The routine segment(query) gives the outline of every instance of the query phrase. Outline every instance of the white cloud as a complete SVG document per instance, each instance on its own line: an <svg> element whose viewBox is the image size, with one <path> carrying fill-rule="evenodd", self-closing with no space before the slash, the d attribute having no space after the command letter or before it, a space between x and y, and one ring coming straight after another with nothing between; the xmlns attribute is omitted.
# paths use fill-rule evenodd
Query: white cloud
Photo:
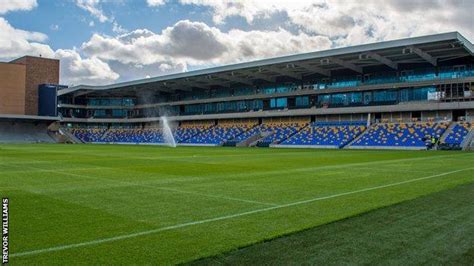
<svg viewBox="0 0 474 266"><path fill-rule="evenodd" d="M87 58L83 59L76 50L58 49L55 53L55 57L61 60L61 70L62 78L61 82L67 84L89 84L96 85L110 83L118 79L119 75L111 69L109 65L96 57Z"/></svg>
<svg viewBox="0 0 474 266"><path fill-rule="evenodd" d="M10 59L18 57L25 55L32 55L37 56L41 55L47 57L52 57L54 53L52 49L47 45L41 43L47 40L47 36L43 33L26 31L18 29L13 28L4 18L0 17L0 57L6 59Z"/></svg>
<svg viewBox="0 0 474 266"><path fill-rule="evenodd" d="M76 5L82 9L87 11L88 12L94 17L98 19L102 23L110 20L104 13L100 7L99 5L101 1L102 0L76 0Z"/></svg>
<svg viewBox="0 0 474 266"><path fill-rule="evenodd" d="M234 16L239 16L245 18L249 23L258 17L267 17L273 13L288 9L295 5L303 6L306 1L290 0L274 0L270 1L258 0L244 0L240 1L224 0L180 0L180 3L190 5L194 5L207 6L213 8L213 16L214 22L219 23L217 24L223 23L226 18Z"/></svg>
<svg viewBox="0 0 474 266"><path fill-rule="evenodd" d="M53 51L50 46L44 43L48 38L44 33L26 31L13 28L4 18L0 17L0 60L6 61L26 55L36 56L40 56L51 58L57 58L61 60L61 84L77 84L81 83L98 84L110 83L118 79L119 75L111 69L107 63L97 58L81 58L78 52L74 50L60 49Z"/></svg>
<svg viewBox="0 0 474 266"><path fill-rule="evenodd" d="M114 17L110 17L106 16L100 5L105 0L75 0L77 6L84 10L88 12L102 23L109 22L112 26L112 31L115 33L122 34L127 32L127 30L120 25L115 19ZM91 27L94 27L95 25L94 21L91 21L87 24Z"/></svg>
<svg viewBox="0 0 474 266"><path fill-rule="evenodd" d="M15 11L26 11L31 10L37 6L37 1L35 0L2 0L0 6L0 14L4 14L8 12Z"/></svg>
<svg viewBox="0 0 474 266"><path fill-rule="evenodd" d="M230 0L179 0L182 4L206 6L211 8L214 22L218 24L224 23L228 17L242 17L251 25L261 18L268 18L278 13L285 13L290 23L303 29L308 33L323 35L340 40L335 44L342 45L348 45L435 33L451 31L459 31L470 38L474 38L474 1L470 0L390 0L386 1L370 0L365 1L343 0L273 0L269 1L253 0L234 1Z"/></svg>
<svg viewBox="0 0 474 266"><path fill-rule="evenodd" d="M100 21L109 23L117 36L109 36L99 33L95 33L77 49L61 49L54 51L46 44L47 36L42 33L26 31L14 28L4 19L0 17L0 58L13 58L27 54L61 58L61 76L63 84L75 83L103 84L121 80L127 80L212 66L326 49L343 46L457 30L472 40L474 36L474 1L468 0L389 0L385 1L325 0L179 0L182 4L209 7L215 26L211 26L201 22L182 20L156 33L146 29L138 29L128 32L111 16L105 16L101 6L104 0L74 0L77 5L88 12ZM247 30L231 28L224 31L221 26L232 17L241 17L248 23ZM36 6L36 0L33 7L5 7L2 2L0 13L15 10L28 10ZM149 6L164 6L168 0L146 0ZM9 3L27 2L27 0L9 1ZM89 26L94 26L94 21L90 21Z"/></svg>
<svg viewBox="0 0 474 266"><path fill-rule="evenodd" d="M106 61L117 61L123 64L142 64L146 65L159 64L161 70L166 71L170 66L182 64L184 69L188 66L204 66L226 64L247 60L251 60L330 48L331 42L327 37L317 36L311 36L302 32L295 34L280 28L276 31L244 31L236 29L224 32L214 27L210 27L204 23L183 20L157 34L145 29L140 29L115 37L94 34L91 39L83 44L81 48L87 55L100 58Z"/></svg>
<svg viewBox="0 0 474 266"><path fill-rule="evenodd" d="M167 1L168 0L147 0L147 2L148 6L155 7L164 5Z"/></svg>
<svg viewBox="0 0 474 266"><path fill-rule="evenodd" d="M112 24L113 28L112 26L112 31L119 34L122 34L127 32L127 30L125 29L115 21Z"/></svg>

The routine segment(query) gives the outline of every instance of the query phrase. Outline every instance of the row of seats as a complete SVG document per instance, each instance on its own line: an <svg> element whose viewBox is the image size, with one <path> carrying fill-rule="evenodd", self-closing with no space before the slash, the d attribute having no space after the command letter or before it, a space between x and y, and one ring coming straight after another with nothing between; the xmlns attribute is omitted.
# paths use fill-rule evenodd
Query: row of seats
<svg viewBox="0 0 474 266"><path fill-rule="evenodd" d="M78 128L74 128L70 130L77 138L84 142L101 143L165 143L161 128L149 128L145 129L133 128L120 128L102 129L94 128L88 129ZM195 135L208 129L210 127L200 126L193 127L178 127L173 133L176 142L182 143L189 139Z"/></svg>
<svg viewBox="0 0 474 266"><path fill-rule="evenodd" d="M426 147L426 139L433 137L439 139L447 128L449 124L445 123L423 122L421 123L398 123L376 124L369 128L368 132L367 132L353 143L352 146L400 147Z"/></svg>
<svg viewBox="0 0 474 266"><path fill-rule="evenodd" d="M109 143L107 142L124 143L164 143L163 137L162 130L158 128L149 128L147 129L110 129L100 140L100 142L104 142Z"/></svg>
<svg viewBox="0 0 474 266"><path fill-rule="evenodd" d="M173 134L177 143L192 144L206 144L221 145L229 141L238 143L257 135L263 138L258 142L263 146L273 144L291 145L300 146L304 145L313 146L330 146L341 148L351 143L351 146L382 147L426 147L426 141L434 137L438 139L444 134L449 124L444 122L388 123L374 124L368 129L363 121L357 122L313 122L308 124L302 123L267 123L258 125L254 123L209 125L191 125L181 126L174 130ZM78 138L84 142L147 143L163 143L164 139L161 128L129 129L74 128L70 131ZM456 124L444 141L449 144L460 144L463 140L473 125L467 122Z"/></svg>
<svg viewBox="0 0 474 266"><path fill-rule="evenodd" d="M193 144L211 144L220 145L229 140L235 139L238 136L247 131L255 126L255 124L232 124L228 125L218 125L210 128L204 131L202 131L188 139L182 142L184 143Z"/></svg>
<svg viewBox="0 0 474 266"><path fill-rule="evenodd" d="M161 128L113 128L109 129L95 128L74 128L70 130L79 140L88 143L164 143L163 133ZM219 145L226 141L242 134L255 126L256 125L245 124L243 125L223 125L216 126L196 125L179 127L174 130L173 135L177 143L200 144L215 144Z"/></svg>
<svg viewBox="0 0 474 266"><path fill-rule="evenodd" d="M232 139L235 143L241 142L250 138L251 137L261 133L263 126L264 125L258 125L254 126L248 130L239 135Z"/></svg>
<svg viewBox="0 0 474 266"><path fill-rule="evenodd" d="M187 126L179 127L173 132L175 140L178 143L183 143L187 140L200 133L204 132L210 128L212 126L206 125L193 125L191 126Z"/></svg>
<svg viewBox="0 0 474 266"><path fill-rule="evenodd" d="M261 126L260 132L267 136L260 141L260 143L267 144L280 144L281 142L295 134L305 126L299 123L271 123L269 124L265 124Z"/></svg>
<svg viewBox="0 0 474 266"><path fill-rule="evenodd" d="M290 138L281 143L285 145L300 145L323 146L330 146L340 148L346 145L362 133L366 129L365 122L346 122L322 123L314 122Z"/></svg>
<svg viewBox="0 0 474 266"><path fill-rule="evenodd" d="M101 139L104 134L107 130L108 129L102 128L74 128L69 131L74 135L74 136L83 142L100 142Z"/></svg>
<svg viewBox="0 0 474 266"><path fill-rule="evenodd" d="M220 145L229 140L234 140L237 142L243 141L257 134L264 134L268 135L263 141L271 143L279 143L290 136L296 133L301 127L297 124L286 124L282 123L259 125L249 123L245 124L228 124L213 126L193 125L182 127L178 127L173 133L177 143L194 144L211 144ZM84 142L125 143L164 143L161 129L157 128L141 129L134 128L99 129L89 129L75 128L70 130L75 136Z"/></svg>
<svg viewBox="0 0 474 266"><path fill-rule="evenodd" d="M444 143L455 145L461 145L465 138L468 134L471 129L474 125L472 123L466 122L459 122L461 123L456 123L452 128L452 129L446 137L444 141Z"/></svg>

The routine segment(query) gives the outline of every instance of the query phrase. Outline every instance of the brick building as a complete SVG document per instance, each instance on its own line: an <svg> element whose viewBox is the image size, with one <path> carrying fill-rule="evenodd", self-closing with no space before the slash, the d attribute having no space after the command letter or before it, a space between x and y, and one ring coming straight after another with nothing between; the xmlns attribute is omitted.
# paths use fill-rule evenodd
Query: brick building
<svg viewBox="0 0 474 266"><path fill-rule="evenodd" d="M0 63L0 114L31 115L38 115L38 86L41 84L59 84L59 60L37 57L25 56L9 62Z"/></svg>

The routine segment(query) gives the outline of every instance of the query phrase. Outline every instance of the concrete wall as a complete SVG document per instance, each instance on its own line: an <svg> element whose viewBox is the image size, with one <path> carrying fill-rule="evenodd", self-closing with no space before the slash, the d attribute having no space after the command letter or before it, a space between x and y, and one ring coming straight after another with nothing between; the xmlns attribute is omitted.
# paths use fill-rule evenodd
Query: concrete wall
<svg viewBox="0 0 474 266"><path fill-rule="evenodd" d="M25 88L26 66L20 64L0 63L0 114L15 114L19 115L24 114L25 108Z"/></svg>
<svg viewBox="0 0 474 266"><path fill-rule="evenodd" d="M59 67L60 65L59 60L37 57L26 56L15 60L11 63L22 64L26 66L25 93L24 99L25 103L24 114L29 115L38 115L38 86L41 84L59 84Z"/></svg>

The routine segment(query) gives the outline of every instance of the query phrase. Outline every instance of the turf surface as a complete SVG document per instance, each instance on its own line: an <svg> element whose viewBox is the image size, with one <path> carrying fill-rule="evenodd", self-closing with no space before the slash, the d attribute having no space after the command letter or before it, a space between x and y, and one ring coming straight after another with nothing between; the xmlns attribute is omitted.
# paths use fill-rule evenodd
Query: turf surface
<svg viewBox="0 0 474 266"><path fill-rule="evenodd" d="M193 262L192 265L224 264L230 265L335 265L471 265L474 261L474 188L474 184L468 184L376 210L343 220L313 228L265 242L257 244L229 253Z"/></svg>
<svg viewBox="0 0 474 266"><path fill-rule="evenodd" d="M181 263L218 254L265 240L305 229L464 184L474 182L474 153L459 152L324 150L291 149L203 148L187 147L173 148L143 146L86 145L0 145L0 195L10 197L11 262L28 264L121 263Z"/></svg>

